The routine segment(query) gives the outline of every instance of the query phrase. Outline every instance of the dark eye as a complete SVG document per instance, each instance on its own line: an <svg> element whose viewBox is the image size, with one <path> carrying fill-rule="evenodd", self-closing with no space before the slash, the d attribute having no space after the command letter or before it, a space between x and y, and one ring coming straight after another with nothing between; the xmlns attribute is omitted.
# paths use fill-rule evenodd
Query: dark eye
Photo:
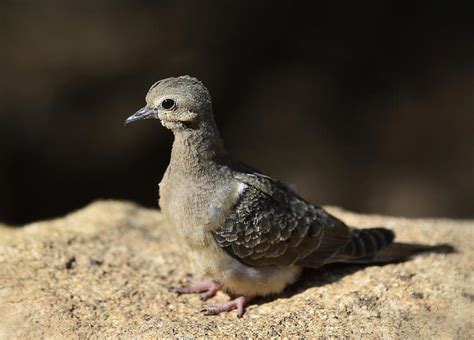
<svg viewBox="0 0 474 340"><path fill-rule="evenodd" d="M161 104L161 105L164 109L168 110L174 107L175 105L175 101L171 99L164 99Z"/></svg>

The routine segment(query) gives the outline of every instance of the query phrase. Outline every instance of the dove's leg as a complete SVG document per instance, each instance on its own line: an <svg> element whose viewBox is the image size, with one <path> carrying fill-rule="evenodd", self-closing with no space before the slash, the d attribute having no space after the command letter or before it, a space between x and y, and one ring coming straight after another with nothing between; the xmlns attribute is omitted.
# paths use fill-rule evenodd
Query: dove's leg
<svg viewBox="0 0 474 340"><path fill-rule="evenodd" d="M208 299L213 297L222 287L219 283L211 280L205 280L201 281L197 280L192 280L188 286L182 287L173 287L174 291L179 294L185 294L200 293L201 298L204 302Z"/></svg>
<svg viewBox="0 0 474 340"><path fill-rule="evenodd" d="M237 308L237 317L241 318L245 311L245 307L249 300L246 296L239 296L233 300L226 302L211 304L201 310L206 315L213 315L218 314L224 312L229 312Z"/></svg>

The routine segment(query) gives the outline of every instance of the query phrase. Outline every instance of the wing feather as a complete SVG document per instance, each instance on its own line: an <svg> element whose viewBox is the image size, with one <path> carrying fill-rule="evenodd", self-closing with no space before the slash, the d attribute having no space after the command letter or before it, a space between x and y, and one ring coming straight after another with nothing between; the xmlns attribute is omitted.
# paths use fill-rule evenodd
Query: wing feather
<svg viewBox="0 0 474 340"><path fill-rule="evenodd" d="M281 183L267 176L245 167L243 171L233 171L235 180L245 184L245 188L240 194L239 198L231 212L220 229L214 231L214 236L218 244L232 256L250 266L285 265L298 264L310 255L312 266L323 264L346 246L351 239L350 229L342 222L327 213L321 208L307 202Z"/></svg>

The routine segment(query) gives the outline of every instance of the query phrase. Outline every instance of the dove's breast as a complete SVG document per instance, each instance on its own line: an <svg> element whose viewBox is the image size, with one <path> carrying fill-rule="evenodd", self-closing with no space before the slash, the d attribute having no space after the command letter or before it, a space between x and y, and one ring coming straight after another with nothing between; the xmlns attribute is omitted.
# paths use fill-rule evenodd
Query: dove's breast
<svg viewBox="0 0 474 340"><path fill-rule="evenodd" d="M186 249L186 253L193 270L198 274L209 276L222 284L225 290L248 296L263 295L281 292L290 283L295 281L301 270L296 266L282 267L271 266L255 267L247 266L229 255L215 241L212 231L221 227L238 201L240 194L246 189L246 184L231 178L220 179L219 183L212 181L213 177L209 175L202 179L179 175L179 180L173 177L173 173L167 170L160 184L160 205L165 217L178 235L178 239Z"/></svg>

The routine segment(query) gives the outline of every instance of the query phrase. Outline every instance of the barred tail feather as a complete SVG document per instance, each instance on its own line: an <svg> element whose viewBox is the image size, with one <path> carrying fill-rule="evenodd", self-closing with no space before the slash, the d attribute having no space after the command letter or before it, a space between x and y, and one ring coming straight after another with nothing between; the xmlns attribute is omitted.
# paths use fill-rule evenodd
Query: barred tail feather
<svg viewBox="0 0 474 340"><path fill-rule="evenodd" d="M331 262L338 262L371 257L381 250L389 245L393 240L395 236L392 231L384 228L356 229L351 229L352 238L350 242L333 258Z"/></svg>

